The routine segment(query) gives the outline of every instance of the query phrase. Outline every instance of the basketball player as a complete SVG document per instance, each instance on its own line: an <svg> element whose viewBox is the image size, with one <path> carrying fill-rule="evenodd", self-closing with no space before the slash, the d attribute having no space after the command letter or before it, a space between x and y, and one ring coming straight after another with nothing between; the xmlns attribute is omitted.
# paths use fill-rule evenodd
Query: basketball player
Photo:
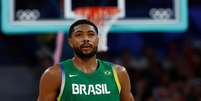
<svg viewBox="0 0 201 101"><path fill-rule="evenodd" d="M74 52L74 57L53 66L47 69L42 76L40 82L38 101L96 101L135 101L131 93L131 87L129 77L124 67L107 62L96 58L97 48L99 38L98 37L98 30L96 26L91 22L87 20L79 20L72 24L69 30L68 41L69 44L72 48Z"/></svg>

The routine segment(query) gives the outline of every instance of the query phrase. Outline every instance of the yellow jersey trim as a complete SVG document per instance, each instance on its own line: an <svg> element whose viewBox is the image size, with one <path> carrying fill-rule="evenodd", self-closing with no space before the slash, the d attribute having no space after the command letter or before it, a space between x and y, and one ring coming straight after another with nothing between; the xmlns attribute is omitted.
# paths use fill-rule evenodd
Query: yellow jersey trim
<svg viewBox="0 0 201 101"><path fill-rule="evenodd" d="M120 93L121 89L121 85L119 81L119 78L118 77L116 67L119 65L114 65L113 69L113 73L115 81L117 85L119 93Z"/></svg>
<svg viewBox="0 0 201 101"><path fill-rule="evenodd" d="M61 69L62 75L61 74L62 78L62 81L59 95L57 98L57 101L61 101L61 98L63 94L65 83L65 75L64 70Z"/></svg>

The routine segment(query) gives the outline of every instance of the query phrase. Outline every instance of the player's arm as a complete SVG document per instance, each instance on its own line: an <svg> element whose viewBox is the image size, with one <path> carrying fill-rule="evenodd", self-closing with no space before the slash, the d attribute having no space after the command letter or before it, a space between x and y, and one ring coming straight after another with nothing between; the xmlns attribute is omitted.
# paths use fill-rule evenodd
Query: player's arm
<svg viewBox="0 0 201 101"><path fill-rule="evenodd" d="M131 92L131 86L129 77L127 72L125 68L121 66L119 66L115 69L117 69L117 72L119 80L121 86L121 90L120 95L121 101L135 101L133 96Z"/></svg>
<svg viewBox="0 0 201 101"><path fill-rule="evenodd" d="M39 95L37 101L56 101L57 99L58 93L59 87L60 89L61 79L60 70L59 65L54 65L54 66L47 69L43 74L40 81L39 91Z"/></svg>

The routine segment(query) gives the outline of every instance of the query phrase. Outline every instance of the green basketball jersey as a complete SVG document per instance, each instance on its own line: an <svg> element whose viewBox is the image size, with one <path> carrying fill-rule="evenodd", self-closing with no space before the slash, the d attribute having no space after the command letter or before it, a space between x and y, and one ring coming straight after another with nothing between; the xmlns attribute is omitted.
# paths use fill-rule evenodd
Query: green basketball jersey
<svg viewBox="0 0 201 101"><path fill-rule="evenodd" d="M81 71L73 64L72 60L67 60L61 63L62 77L62 81L61 88L59 96L57 100L60 101L120 101L120 86L116 71L117 70L113 68L117 65L115 65L101 60L98 60L98 62L99 66L98 66L97 70L91 73L85 73Z"/></svg>

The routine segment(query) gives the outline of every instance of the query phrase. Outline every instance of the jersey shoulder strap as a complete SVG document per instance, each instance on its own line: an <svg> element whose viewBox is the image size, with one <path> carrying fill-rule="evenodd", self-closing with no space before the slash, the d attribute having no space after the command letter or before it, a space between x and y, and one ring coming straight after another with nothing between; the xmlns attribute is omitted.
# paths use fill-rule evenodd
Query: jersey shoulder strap
<svg viewBox="0 0 201 101"><path fill-rule="evenodd" d="M57 101L61 101L61 98L63 94L66 81L66 75L69 75L65 73L68 73L66 72L66 68L64 67L68 66L71 61L70 60L70 59L67 60L63 61L60 63L61 77L62 78L61 81L62 79L61 83L59 95L57 98Z"/></svg>
<svg viewBox="0 0 201 101"><path fill-rule="evenodd" d="M118 88L119 94L121 90L121 86L117 72L117 68L120 68L118 67L123 68L125 67L115 64L111 63L111 62L100 60L103 66L104 65L106 67L111 67L112 69L113 74L115 81L116 84Z"/></svg>

